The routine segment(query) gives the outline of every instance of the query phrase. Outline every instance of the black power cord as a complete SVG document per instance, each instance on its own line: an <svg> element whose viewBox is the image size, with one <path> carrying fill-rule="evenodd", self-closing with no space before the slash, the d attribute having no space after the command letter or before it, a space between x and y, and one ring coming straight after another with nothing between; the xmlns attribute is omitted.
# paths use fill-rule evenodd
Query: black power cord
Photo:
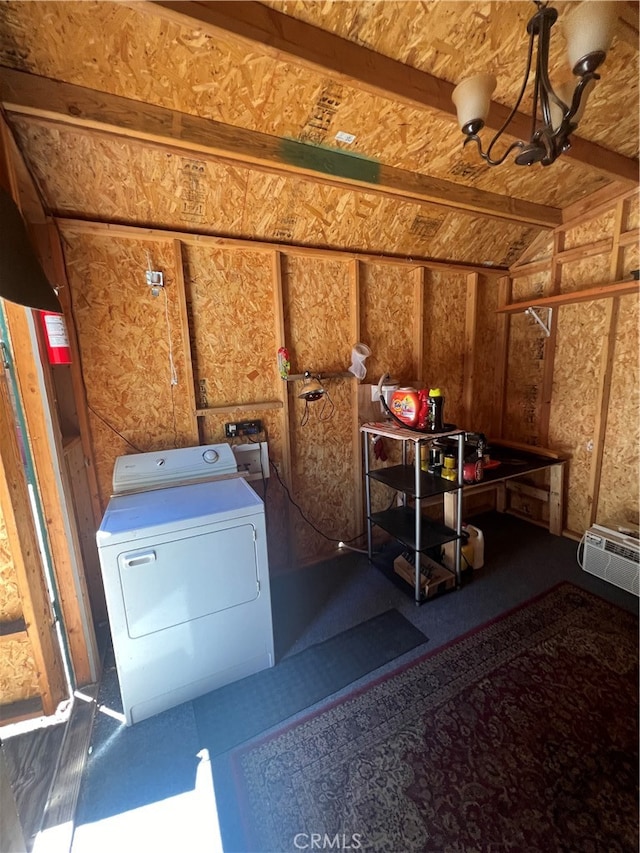
<svg viewBox="0 0 640 853"><path fill-rule="evenodd" d="M289 501L296 509L302 518L312 529L326 540L331 542L347 544L358 540L365 536L366 532L357 535L347 540L340 538L331 537L318 528L308 517L298 503L292 497L288 487L283 480L277 467L270 457L268 457L270 466L283 489ZM260 442L249 437L249 442L260 445ZM263 430L265 436L265 440L268 440L266 430ZM263 483L265 483L264 472L263 474ZM266 485L265 487L265 498L266 496Z"/></svg>

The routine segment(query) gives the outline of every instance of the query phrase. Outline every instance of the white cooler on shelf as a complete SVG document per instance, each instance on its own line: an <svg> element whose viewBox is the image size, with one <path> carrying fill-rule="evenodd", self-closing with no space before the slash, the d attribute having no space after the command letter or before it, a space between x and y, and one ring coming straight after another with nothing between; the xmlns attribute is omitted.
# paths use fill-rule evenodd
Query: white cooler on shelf
<svg viewBox="0 0 640 853"><path fill-rule="evenodd" d="M264 505L261 499L237 472L235 460L229 445L212 445L119 457L114 468L114 492L96 536L126 725L132 724L226 684L274 665L274 652Z"/></svg>

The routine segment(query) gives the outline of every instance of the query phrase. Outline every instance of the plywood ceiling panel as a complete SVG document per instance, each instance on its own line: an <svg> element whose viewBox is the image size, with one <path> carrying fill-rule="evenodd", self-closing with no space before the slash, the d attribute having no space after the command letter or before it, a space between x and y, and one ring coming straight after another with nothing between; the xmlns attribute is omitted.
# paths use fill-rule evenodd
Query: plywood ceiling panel
<svg viewBox="0 0 640 853"><path fill-rule="evenodd" d="M0 4L0 65L169 110L178 123L180 114L201 117L279 141L293 139L353 153L409 175L427 176L463 192L490 193L515 202L561 209L599 190L612 180L594 164L565 156L548 168L486 167L471 147L462 150L462 136L452 115L362 84L361 80L300 61L299 57L207 24L206 12L245 4L180 3L178 13L155 3L66 2L9 0ZM65 212L127 222L180 228L187 224L230 235L499 264L515 260L540 231L515 221L495 223L466 212L451 212L436 206L392 199L327 182L326 168L315 166L319 183L213 161L195 148L181 159L207 163L207 180L202 182L204 219L184 208L188 189L179 186L175 152L160 154L158 146L106 143L96 129L71 137L74 156L55 141L50 152L35 132L9 112L12 123L18 124L31 166L46 187L52 207ZM276 0L246 6L274 17L284 13L440 80L449 87L472 72L492 69L499 78L494 100L510 107L518 90L526 51L524 31L534 5L521 2L430 2ZM637 3L618 3L626 21L620 25L580 129L581 136L628 158L638 154L638 49L632 38ZM563 29L557 25L552 46L553 81L565 78ZM68 186L62 188L54 166L65 164ZM123 174L135 160L139 172L121 186ZM460 202L444 190L441 203L454 207ZM340 130L356 137L350 144L335 139ZM572 3L563 0L556 4L561 19ZM70 177L87 182L85 187L71 186ZM104 176L114 192L105 193ZM48 133L69 134L61 128ZM254 137L256 147L265 137Z"/></svg>
<svg viewBox="0 0 640 853"><path fill-rule="evenodd" d="M507 3L502 0L471 2L444 0L414 0L349 3L342 0L266 0L263 4L331 32L455 84L471 74L488 71L496 75L498 83L494 99L511 108L517 97L525 68L527 48L526 24L535 11L534 3ZM638 53L637 30L630 36L624 6L636 6L618 1L621 15L608 56L600 71L602 77L590 99L590 108L599 105L607 108L588 111L580 128L580 136L632 157L638 157L639 118L637 57ZM550 66L554 71L552 83L564 82L572 77L566 58L566 42L562 23L575 4L575 0L561 0L552 4L560 13L552 31ZM524 112L530 112L530 91L521 106Z"/></svg>
<svg viewBox="0 0 640 853"><path fill-rule="evenodd" d="M44 194L48 207L59 216L82 216L93 219L212 234L354 250L395 253L404 256L443 258L454 261L506 265L516 259L540 229L507 222L498 229L490 221L475 227L475 217L434 206L413 204L365 192L348 192L332 186L318 187L313 181L268 174L223 164L204 157L190 158L138 143L103 135L21 119L16 125L20 146Z"/></svg>

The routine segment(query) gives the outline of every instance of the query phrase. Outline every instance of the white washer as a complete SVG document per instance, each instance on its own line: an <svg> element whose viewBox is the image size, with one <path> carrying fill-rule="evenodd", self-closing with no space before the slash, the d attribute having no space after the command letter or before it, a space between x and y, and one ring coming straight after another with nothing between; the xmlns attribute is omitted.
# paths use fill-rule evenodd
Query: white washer
<svg viewBox="0 0 640 853"><path fill-rule="evenodd" d="M127 726L274 664L274 652L264 503L238 472L230 445L210 445L118 457L113 472L114 491L96 536L125 718Z"/></svg>

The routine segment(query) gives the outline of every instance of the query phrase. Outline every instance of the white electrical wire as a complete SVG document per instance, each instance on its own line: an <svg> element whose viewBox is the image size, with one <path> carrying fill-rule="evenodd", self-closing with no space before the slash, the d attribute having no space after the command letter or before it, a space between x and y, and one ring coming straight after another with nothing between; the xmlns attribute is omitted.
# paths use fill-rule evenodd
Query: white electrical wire
<svg viewBox="0 0 640 853"><path fill-rule="evenodd" d="M178 384L178 379L173 356L172 337L168 306L168 298L165 287L163 290L165 298L165 316L167 329L169 353L170 375L170 383L172 387Z"/></svg>
<svg viewBox="0 0 640 853"><path fill-rule="evenodd" d="M585 533L578 544L577 549L576 556L577 562L580 568L584 569L583 561L581 561L581 547L582 549L582 554L584 557L584 545L586 537L586 533Z"/></svg>
<svg viewBox="0 0 640 853"><path fill-rule="evenodd" d="M362 549L351 546L342 541L338 542L338 549L346 549L354 552L363 554L368 555L368 551L366 549Z"/></svg>
<svg viewBox="0 0 640 853"><path fill-rule="evenodd" d="M170 378L170 385L174 386L178 384L178 378L173 356L172 333L169 316L168 295L162 281L159 287L151 289L154 296L158 296L158 291L162 290L164 294L165 304L165 318L167 331L169 354ZM148 279L153 272L153 267L151 254L148 249L146 252Z"/></svg>

